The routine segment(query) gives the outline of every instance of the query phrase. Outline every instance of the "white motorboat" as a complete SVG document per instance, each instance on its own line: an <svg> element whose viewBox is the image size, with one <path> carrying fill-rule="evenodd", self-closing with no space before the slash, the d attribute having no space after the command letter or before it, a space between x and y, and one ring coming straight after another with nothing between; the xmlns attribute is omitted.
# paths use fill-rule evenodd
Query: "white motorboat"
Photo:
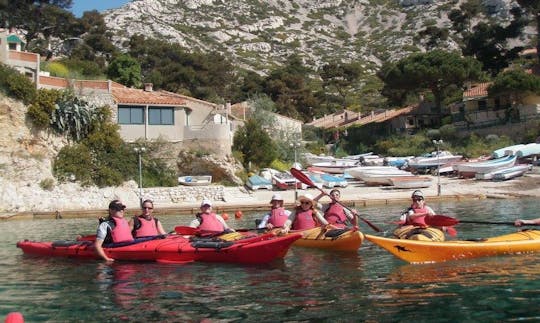
<svg viewBox="0 0 540 323"><path fill-rule="evenodd" d="M471 162L454 165L455 169L460 177L475 177L477 173L487 173L492 172L496 170L513 166L517 160L517 156L507 156L505 157L478 162Z"/></svg>
<svg viewBox="0 0 540 323"><path fill-rule="evenodd" d="M210 185L212 180L212 176L210 175L201 175L199 176L182 176L178 177L178 180L179 184L187 186L201 186Z"/></svg>
<svg viewBox="0 0 540 323"><path fill-rule="evenodd" d="M252 190L256 190L263 189L272 190L273 186L271 181L261 176L257 175L253 175L248 178L248 179L246 183L246 186Z"/></svg>
<svg viewBox="0 0 540 323"><path fill-rule="evenodd" d="M431 169L452 162L461 160L464 157L461 155L455 155L447 151L440 151L437 153L436 151L429 154L409 159L408 162L408 166L413 169L418 170L422 170Z"/></svg>
<svg viewBox="0 0 540 323"><path fill-rule="evenodd" d="M423 176L401 176L399 177L393 177L389 178L391 185L396 188L411 189L425 188L430 187L433 181L433 177Z"/></svg>
<svg viewBox="0 0 540 323"><path fill-rule="evenodd" d="M329 162L314 163L312 166L324 172L332 174L343 174L345 170L347 170L351 168L356 167L359 165L359 161L355 160L351 160L344 159L340 160L336 160Z"/></svg>
<svg viewBox="0 0 540 323"><path fill-rule="evenodd" d="M524 144L516 144L518 145L513 145L501 148L496 150L492 152L492 158L497 159L506 156L511 155L509 156L515 155L516 152L521 148L525 146Z"/></svg>
<svg viewBox="0 0 540 323"><path fill-rule="evenodd" d="M483 173L476 173L474 177L478 180L504 180L523 175L523 174L531 169L531 165L523 164L521 165L516 165L495 170L491 172Z"/></svg>
<svg viewBox="0 0 540 323"><path fill-rule="evenodd" d="M360 167L355 167L345 170L345 174L346 173L355 178L359 180L363 180L363 177L369 174L385 174L389 175L406 173L411 174L410 172L406 172L397 168L393 166L358 166Z"/></svg>

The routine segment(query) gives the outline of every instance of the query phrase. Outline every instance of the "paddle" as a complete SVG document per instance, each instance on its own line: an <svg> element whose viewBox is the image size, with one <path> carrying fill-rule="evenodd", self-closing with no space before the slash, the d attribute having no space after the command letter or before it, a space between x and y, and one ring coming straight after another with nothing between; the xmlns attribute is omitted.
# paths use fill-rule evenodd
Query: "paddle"
<svg viewBox="0 0 540 323"><path fill-rule="evenodd" d="M295 168L291 168L290 171L292 175L303 183L309 186L313 186L317 188L319 190L326 195L328 195L328 193L323 190L323 189L316 186L310 178L301 171ZM359 216L357 217L369 226L375 231L377 232L381 232L382 230L367 220ZM343 207L351 212L352 212L352 210L340 202L336 201L339 204Z"/></svg>
<svg viewBox="0 0 540 323"><path fill-rule="evenodd" d="M432 216L427 216L425 219L426 224L436 226L452 226L461 223L485 224L492 225L510 225L514 226L514 222L508 222L486 221L478 221L464 220L460 220L450 217L442 215L434 215ZM522 224L525 225L537 225L535 224Z"/></svg>

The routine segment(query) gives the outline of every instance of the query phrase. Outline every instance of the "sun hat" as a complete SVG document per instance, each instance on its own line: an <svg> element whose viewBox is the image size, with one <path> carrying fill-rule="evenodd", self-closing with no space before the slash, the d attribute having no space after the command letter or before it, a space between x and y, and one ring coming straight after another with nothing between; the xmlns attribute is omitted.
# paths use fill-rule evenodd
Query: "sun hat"
<svg viewBox="0 0 540 323"><path fill-rule="evenodd" d="M273 195L271 199L270 203L273 201L284 201L284 200L281 195L282 194L277 193Z"/></svg>
<svg viewBox="0 0 540 323"><path fill-rule="evenodd" d="M201 207L206 206L210 206L210 207L212 206L212 202L208 199L203 199L201 203Z"/></svg>
<svg viewBox="0 0 540 323"><path fill-rule="evenodd" d="M300 202L305 201L313 202L313 198L314 199L312 195L308 193L305 194L299 197L299 199L298 199Z"/></svg>
<svg viewBox="0 0 540 323"><path fill-rule="evenodd" d="M424 193L423 195L422 191L418 190L415 190L412 194L411 198L418 197L423 199L424 197Z"/></svg>
<svg viewBox="0 0 540 323"><path fill-rule="evenodd" d="M111 210L120 211L125 209L127 207L119 200L115 200L111 201L108 207Z"/></svg>

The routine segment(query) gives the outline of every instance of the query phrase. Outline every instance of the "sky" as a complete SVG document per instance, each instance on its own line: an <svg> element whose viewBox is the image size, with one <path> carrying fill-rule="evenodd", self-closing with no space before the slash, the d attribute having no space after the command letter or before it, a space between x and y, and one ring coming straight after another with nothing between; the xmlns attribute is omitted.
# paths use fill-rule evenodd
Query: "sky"
<svg viewBox="0 0 540 323"><path fill-rule="evenodd" d="M81 17L83 12L86 11L96 10L100 12L107 9L118 8L131 0L73 0L73 4L71 10L76 17Z"/></svg>

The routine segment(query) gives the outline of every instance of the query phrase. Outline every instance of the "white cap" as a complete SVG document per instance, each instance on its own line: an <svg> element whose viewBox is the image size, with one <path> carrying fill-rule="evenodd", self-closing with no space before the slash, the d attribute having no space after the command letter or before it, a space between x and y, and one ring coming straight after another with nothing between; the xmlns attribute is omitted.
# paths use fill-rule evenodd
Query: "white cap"
<svg viewBox="0 0 540 323"><path fill-rule="evenodd" d="M415 190L412 194L411 198L412 197L419 197L424 198L424 196L423 192L419 190Z"/></svg>
<svg viewBox="0 0 540 323"><path fill-rule="evenodd" d="M298 200L300 201L307 200L311 202L313 202L314 197L311 194L307 193L305 194L301 196L300 196Z"/></svg>
<svg viewBox="0 0 540 323"><path fill-rule="evenodd" d="M205 206L206 205L210 206L210 207L212 206L212 202L208 199L203 199L201 203L201 207Z"/></svg>
<svg viewBox="0 0 540 323"><path fill-rule="evenodd" d="M273 200L280 201L284 201L284 200L281 195L282 194L277 193L273 195L270 202L275 201Z"/></svg>

